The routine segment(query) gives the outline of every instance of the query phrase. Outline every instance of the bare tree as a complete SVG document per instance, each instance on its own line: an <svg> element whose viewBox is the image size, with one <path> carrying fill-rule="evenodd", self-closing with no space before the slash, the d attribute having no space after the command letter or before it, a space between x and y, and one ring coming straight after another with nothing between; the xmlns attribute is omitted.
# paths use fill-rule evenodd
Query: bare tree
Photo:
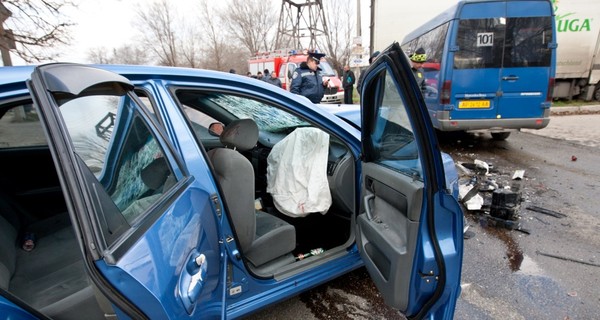
<svg viewBox="0 0 600 320"><path fill-rule="evenodd" d="M200 15L201 19L204 23L204 34L206 38L204 40L205 66L207 68L224 71L225 65L225 59L224 55L227 50L227 42L224 35L218 27L220 23L218 15L211 15L212 11L208 5L207 0L200 0Z"/></svg>
<svg viewBox="0 0 600 320"><path fill-rule="evenodd" d="M128 44L117 48L112 49L112 51L103 47L93 48L87 52L87 59L93 63L104 64L127 64L140 65L149 63L149 58L146 49L137 45Z"/></svg>
<svg viewBox="0 0 600 320"><path fill-rule="evenodd" d="M168 4L167 0L162 0L154 2L148 6L140 6L138 13L138 22L136 26L143 36L143 44L156 55L159 65L172 66L179 66L178 52L178 41L176 35L174 23L177 18L172 6Z"/></svg>
<svg viewBox="0 0 600 320"><path fill-rule="evenodd" d="M351 54L352 36L355 26L355 16L354 5L352 1L342 0L330 0L323 1L324 9L330 33L329 37L322 38L318 40L319 46L323 48L327 48L328 60L332 63L334 68L341 74L344 65L348 63Z"/></svg>
<svg viewBox="0 0 600 320"><path fill-rule="evenodd" d="M7 9L11 14L6 16L6 30L0 26L0 34L4 41L0 41L0 45L4 51L10 50L22 59L28 63L46 61L52 60L58 56L59 52L51 49L55 49L61 45L67 45L71 39L69 32L70 27L74 25L62 12L67 7L77 7L73 2L66 0L60 1L44 0L40 1L32 0L0 0L1 9Z"/></svg>
<svg viewBox="0 0 600 320"><path fill-rule="evenodd" d="M278 14L271 1L259 0L246 0L244 1L236 1L227 6L219 12L221 18L229 35L234 39L242 43L247 50L249 55L264 50L266 51L274 49L276 31L275 29L278 22Z"/></svg>

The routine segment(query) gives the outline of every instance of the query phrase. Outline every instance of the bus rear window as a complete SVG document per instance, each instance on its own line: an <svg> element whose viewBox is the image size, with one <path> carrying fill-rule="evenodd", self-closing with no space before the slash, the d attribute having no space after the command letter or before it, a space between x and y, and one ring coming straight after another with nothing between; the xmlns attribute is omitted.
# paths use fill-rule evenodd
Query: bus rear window
<svg viewBox="0 0 600 320"><path fill-rule="evenodd" d="M552 38L552 32L551 17L522 17L516 18L467 19L459 21L459 28L456 42L459 48L454 57L454 69L466 69L539 66L549 66L551 59L551 50L547 47Z"/></svg>
<svg viewBox="0 0 600 320"><path fill-rule="evenodd" d="M508 19L507 24L506 40L504 58L504 67L521 67L550 66L551 58L551 50L548 46L552 39L552 28L551 17L529 17L527 18L512 18Z"/></svg>

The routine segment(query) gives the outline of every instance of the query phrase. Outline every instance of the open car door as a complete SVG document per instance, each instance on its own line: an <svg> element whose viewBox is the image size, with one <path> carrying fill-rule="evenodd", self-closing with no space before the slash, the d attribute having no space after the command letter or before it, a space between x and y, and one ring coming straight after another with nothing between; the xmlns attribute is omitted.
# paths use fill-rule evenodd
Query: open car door
<svg viewBox="0 0 600 320"><path fill-rule="evenodd" d="M78 311L79 315L87 319L127 316L134 319L220 317L224 309L221 302L222 290L218 218L220 208L215 187L209 176L191 175L187 167L207 168L199 149L189 145L186 155L178 155L165 135L133 92L133 85L125 78L112 72L83 65L58 63L39 66L34 71L28 85L44 126L76 236L80 246L91 292L96 292L95 297L103 312L95 313ZM82 306L79 310L89 310Z"/></svg>
<svg viewBox="0 0 600 320"><path fill-rule="evenodd" d="M361 209L357 221L357 245L367 269L388 305L398 309L411 318L433 317L437 319L451 319L460 290L460 280L463 244L463 215L460 207L445 185L442 160L436 137L422 96L399 44L395 43L380 55L367 71L361 103L362 141Z"/></svg>

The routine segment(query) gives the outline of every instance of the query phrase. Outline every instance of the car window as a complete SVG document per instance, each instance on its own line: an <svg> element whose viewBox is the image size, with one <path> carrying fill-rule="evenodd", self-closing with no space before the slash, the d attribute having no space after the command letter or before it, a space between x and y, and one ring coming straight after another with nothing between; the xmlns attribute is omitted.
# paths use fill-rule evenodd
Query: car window
<svg viewBox="0 0 600 320"><path fill-rule="evenodd" d="M309 124L296 116L270 105L260 101L240 96L236 96L228 94L218 93L214 93L208 95L197 93L198 97L197 101L200 104L208 106L213 110L221 109L226 111L238 119L242 119L249 118L255 121L261 132L277 133L282 132L287 132L298 127L309 126ZM203 110L208 108L199 106L199 109Z"/></svg>
<svg viewBox="0 0 600 320"><path fill-rule="evenodd" d="M60 110L76 153L101 185L125 220L130 225L134 224L174 181L173 171L166 160L164 151L140 114L134 101L127 96L88 96L71 100L61 105Z"/></svg>
<svg viewBox="0 0 600 320"><path fill-rule="evenodd" d="M0 148L12 148L38 146L47 146L47 142L37 113L31 103L27 102L10 107L0 109Z"/></svg>
<svg viewBox="0 0 600 320"><path fill-rule="evenodd" d="M378 76L379 88L378 102L375 117L376 121L371 136L371 144L374 150L372 160L377 163L393 168L401 172L414 177L418 179L422 179L422 171L419 159L419 151L416 143L412 125L406 109L405 103L392 77L384 68Z"/></svg>
<svg viewBox="0 0 600 320"><path fill-rule="evenodd" d="M215 123L219 121L208 115L200 111L188 106L184 105L183 108L184 112L187 116L190 121L194 134L197 139L205 143L209 140L215 141L219 141L219 138L209 132L209 128L210 124Z"/></svg>

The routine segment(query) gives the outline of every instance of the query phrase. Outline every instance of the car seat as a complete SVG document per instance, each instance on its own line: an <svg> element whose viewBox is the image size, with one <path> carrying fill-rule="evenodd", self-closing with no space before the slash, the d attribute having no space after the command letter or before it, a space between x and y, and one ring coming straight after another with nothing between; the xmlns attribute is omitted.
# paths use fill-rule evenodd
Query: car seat
<svg viewBox="0 0 600 320"><path fill-rule="evenodd" d="M221 143L226 147L213 149L208 152L209 158L212 163L216 175L216 179L220 186L229 215L244 257L256 267L292 252L295 248L296 242L296 232L294 226L272 215L255 209L255 187L254 170L251 162L238 151L244 151L252 149L256 145L258 138L258 127L252 119L241 119L230 122L223 131L220 137Z"/></svg>

